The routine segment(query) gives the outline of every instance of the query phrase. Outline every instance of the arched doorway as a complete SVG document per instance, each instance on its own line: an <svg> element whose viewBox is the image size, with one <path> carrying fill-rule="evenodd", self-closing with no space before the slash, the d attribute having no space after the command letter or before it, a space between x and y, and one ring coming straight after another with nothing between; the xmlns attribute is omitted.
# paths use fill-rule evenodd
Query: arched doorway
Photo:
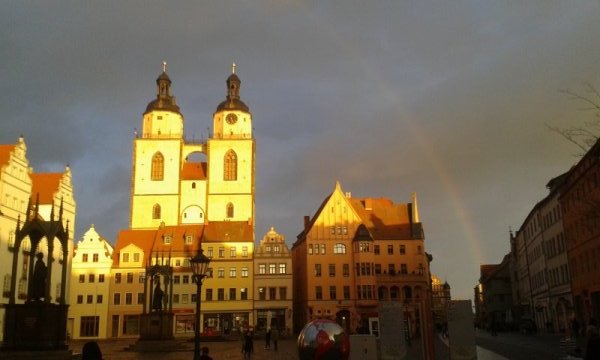
<svg viewBox="0 0 600 360"><path fill-rule="evenodd" d="M350 333L351 317L351 313L347 310L341 310L336 313L336 322L343 328L344 328L347 333Z"/></svg>

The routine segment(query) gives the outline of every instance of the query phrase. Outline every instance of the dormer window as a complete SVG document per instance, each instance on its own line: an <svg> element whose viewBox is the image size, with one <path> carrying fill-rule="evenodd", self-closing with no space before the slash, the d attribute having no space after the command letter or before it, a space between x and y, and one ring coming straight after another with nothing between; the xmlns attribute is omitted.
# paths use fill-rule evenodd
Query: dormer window
<svg viewBox="0 0 600 360"><path fill-rule="evenodd" d="M164 238L164 244L171 244L172 239L170 235L165 235Z"/></svg>

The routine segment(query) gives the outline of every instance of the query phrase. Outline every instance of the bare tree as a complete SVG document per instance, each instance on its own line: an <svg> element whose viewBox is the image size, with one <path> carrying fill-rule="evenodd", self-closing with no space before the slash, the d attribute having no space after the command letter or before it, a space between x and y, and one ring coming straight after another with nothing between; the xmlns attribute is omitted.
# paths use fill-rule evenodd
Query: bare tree
<svg viewBox="0 0 600 360"><path fill-rule="evenodd" d="M566 94L570 99L578 102L585 106L579 110L581 110L593 113L593 118L588 120L575 120L576 124L566 127L559 127L545 124L550 130L557 133L583 151L582 155L586 153L596 142L600 136L600 93L591 83L584 83L584 94L568 90L561 90L561 93Z"/></svg>

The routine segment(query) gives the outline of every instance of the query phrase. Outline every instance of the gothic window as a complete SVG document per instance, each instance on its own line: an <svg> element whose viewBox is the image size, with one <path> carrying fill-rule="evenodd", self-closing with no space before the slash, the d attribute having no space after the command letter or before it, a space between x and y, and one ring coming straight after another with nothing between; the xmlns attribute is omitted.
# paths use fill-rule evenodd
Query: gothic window
<svg viewBox="0 0 600 360"><path fill-rule="evenodd" d="M224 181L233 181L237 180L237 155L233 150L229 150L225 155L224 160Z"/></svg>
<svg viewBox="0 0 600 360"><path fill-rule="evenodd" d="M233 218L234 216L234 207L232 203L228 203L226 207L226 217L229 218Z"/></svg>
<svg viewBox="0 0 600 360"><path fill-rule="evenodd" d="M155 153L152 159L151 172L151 180L156 181L162 181L164 177L164 159L163 155L159 152L158 152L156 153Z"/></svg>
<svg viewBox="0 0 600 360"><path fill-rule="evenodd" d="M160 219L161 217L161 208L159 204L155 204L153 207L152 214L152 218L155 219Z"/></svg>

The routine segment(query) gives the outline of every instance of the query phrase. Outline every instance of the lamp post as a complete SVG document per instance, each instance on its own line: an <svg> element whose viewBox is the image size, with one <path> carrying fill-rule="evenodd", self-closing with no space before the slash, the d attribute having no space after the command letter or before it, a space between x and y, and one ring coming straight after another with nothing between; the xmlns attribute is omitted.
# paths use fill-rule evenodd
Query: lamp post
<svg viewBox="0 0 600 360"><path fill-rule="evenodd" d="M207 275L208 266L211 259L205 256L202 249L199 249L197 255L189 259L193 273L193 279L196 284L196 303L195 326L194 351L194 360L200 360L200 312L201 290L202 282Z"/></svg>

